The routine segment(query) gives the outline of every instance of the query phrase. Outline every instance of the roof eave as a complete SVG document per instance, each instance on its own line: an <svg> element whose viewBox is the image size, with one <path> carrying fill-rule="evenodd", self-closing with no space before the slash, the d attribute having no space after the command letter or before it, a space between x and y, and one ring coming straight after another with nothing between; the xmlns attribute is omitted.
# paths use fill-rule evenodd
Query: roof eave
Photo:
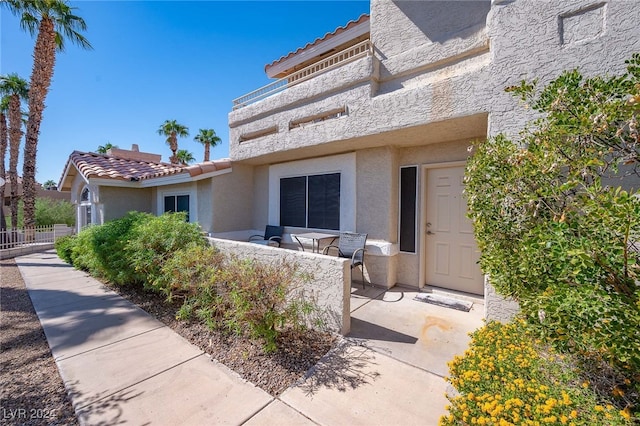
<svg viewBox="0 0 640 426"><path fill-rule="evenodd" d="M321 55L347 42L370 32L370 23L369 16L365 14L361 16L358 20L347 24L346 29L336 34L338 30L346 27L341 27L332 33L328 34L324 37L313 42L304 47L297 50L265 66L265 71L269 78L275 78L296 66L310 59Z"/></svg>

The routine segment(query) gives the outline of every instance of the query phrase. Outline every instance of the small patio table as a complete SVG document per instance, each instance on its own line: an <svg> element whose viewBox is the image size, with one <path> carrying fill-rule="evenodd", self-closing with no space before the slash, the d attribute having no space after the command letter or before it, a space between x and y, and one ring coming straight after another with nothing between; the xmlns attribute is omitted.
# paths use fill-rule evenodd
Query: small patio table
<svg viewBox="0 0 640 426"><path fill-rule="evenodd" d="M312 240L312 253L320 253L320 242L323 240L331 240L328 244L332 244L339 235L335 234L322 233L318 232L311 232L307 233L297 234L292 234L302 249L302 251L305 251L304 245L302 243L299 238Z"/></svg>

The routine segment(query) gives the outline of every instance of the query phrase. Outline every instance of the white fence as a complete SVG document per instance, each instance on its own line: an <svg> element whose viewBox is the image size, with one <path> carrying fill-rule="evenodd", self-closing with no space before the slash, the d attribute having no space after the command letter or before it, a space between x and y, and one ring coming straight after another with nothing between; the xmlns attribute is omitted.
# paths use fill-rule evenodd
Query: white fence
<svg viewBox="0 0 640 426"><path fill-rule="evenodd" d="M27 251L32 252L41 249L51 248L56 240L63 236L73 234L73 228L63 224L55 224L57 225L37 227L30 229L25 229L21 228L15 229L9 229L5 231L0 231L0 258L6 258L25 253Z"/></svg>

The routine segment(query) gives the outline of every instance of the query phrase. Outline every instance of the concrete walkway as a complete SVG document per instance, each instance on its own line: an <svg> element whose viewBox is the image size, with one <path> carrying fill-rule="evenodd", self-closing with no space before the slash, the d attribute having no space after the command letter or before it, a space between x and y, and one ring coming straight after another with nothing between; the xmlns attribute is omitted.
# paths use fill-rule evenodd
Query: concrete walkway
<svg viewBox="0 0 640 426"><path fill-rule="evenodd" d="M92 425L202 425L206 424L289 425L365 425L435 425L447 402L444 394L447 387L442 375L447 360L466 346L466 333L481 324L479 313L439 312L442 308L411 300L410 292L370 290L352 296L354 324L352 334L318 364L305 379L276 398L247 382L140 309L83 272L75 270L60 260L52 250L16 258L18 265L81 424ZM434 320L436 334L429 334L423 323L412 321L416 310ZM405 307L398 303L389 304L387 298L398 299L401 292ZM393 323L404 311L409 317L397 324ZM392 324L380 325L373 322L384 318ZM449 349L443 350L443 339L452 343ZM441 347L435 352L428 346L435 343ZM456 321L464 325L448 327ZM418 327L418 337L410 324Z"/></svg>

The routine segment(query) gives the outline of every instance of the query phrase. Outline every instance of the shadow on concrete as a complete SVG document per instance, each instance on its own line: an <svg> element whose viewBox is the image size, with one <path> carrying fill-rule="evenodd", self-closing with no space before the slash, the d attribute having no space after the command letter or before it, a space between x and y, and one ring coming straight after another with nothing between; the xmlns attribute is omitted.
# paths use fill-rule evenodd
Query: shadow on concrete
<svg viewBox="0 0 640 426"><path fill-rule="evenodd" d="M355 389L376 380L381 375L377 372L371 370L371 366L376 364L374 360L374 353L365 346L347 341L343 341L320 360L305 376L302 383L296 385L308 396L312 396L322 387L338 389L341 393L351 389Z"/></svg>
<svg viewBox="0 0 640 426"><path fill-rule="evenodd" d="M86 424L90 424L94 426L108 426L128 423L122 418L124 412L123 407L130 401L142 395L143 391L135 391L132 389L124 389L109 395L96 394L92 399L92 401L80 407L75 407L78 418ZM72 400L81 400L82 394L76 390L73 383L68 389L69 394ZM140 425L146 425L151 424L149 421ZM95 418L101 418L105 420L96 421Z"/></svg>
<svg viewBox="0 0 640 426"><path fill-rule="evenodd" d="M146 313L118 295L107 290L93 295L83 295L63 290L33 289L28 292L40 320L52 352L55 358L67 357L83 351L93 349L85 344L91 341L94 335L101 333L101 340L108 342L132 336L130 332L121 326L134 321L141 323L138 332L147 331L155 327L150 321L145 323L146 319L150 319Z"/></svg>
<svg viewBox="0 0 640 426"><path fill-rule="evenodd" d="M49 267L62 268L67 268L71 270L75 270L74 269L71 265L64 263L35 263L21 262L17 265L20 267L46 267L51 268Z"/></svg>
<svg viewBox="0 0 640 426"><path fill-rule="evenodd" d="M352 317L351 320L351 331L347 336L348 338L359 339L384 341L402 343L415 344L418 340L416 337L401 333L379 325Z"/></svg>

